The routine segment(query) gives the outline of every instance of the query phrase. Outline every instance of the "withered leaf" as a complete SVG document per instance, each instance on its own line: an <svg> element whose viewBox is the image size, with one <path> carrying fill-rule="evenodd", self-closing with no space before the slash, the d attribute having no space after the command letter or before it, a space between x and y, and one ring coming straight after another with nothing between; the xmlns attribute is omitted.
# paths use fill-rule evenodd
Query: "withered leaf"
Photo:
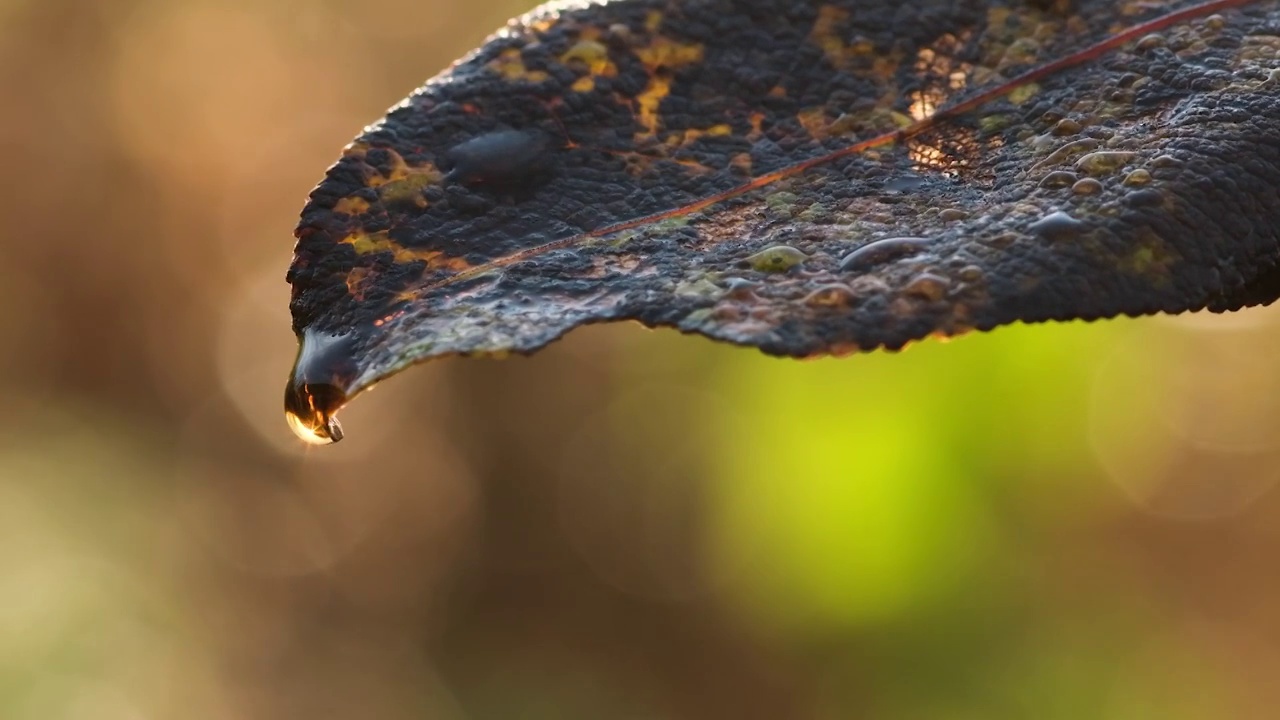
<svg viewBox="0 0 1280 720"><path fill-rule="evenodd" d="M446 354L529 353L585 323L631 319L795 357L895 347L926 336L989 329L1005 323L1233 308L1272 301L1280 291L1280 0L1167 1L1133 0L620 0L601 4L552 4L516 20L478 50L426 84L351 144L311 195L298 228L291 309L302 349L285 398L294 428L317 443L341 437L333 413L351 396L414 362Z"/></svg>

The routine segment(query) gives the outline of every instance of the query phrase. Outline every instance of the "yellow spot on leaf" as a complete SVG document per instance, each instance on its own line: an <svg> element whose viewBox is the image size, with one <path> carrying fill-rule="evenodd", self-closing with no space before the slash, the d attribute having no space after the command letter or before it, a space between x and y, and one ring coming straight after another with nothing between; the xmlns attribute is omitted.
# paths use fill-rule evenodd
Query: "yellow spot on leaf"
<svg viewBox="0 0 1280 720"><path fill-rule="evenodd" d="M367 143L360 141L353 141L344 148L342 154L343 158L350 157L354 157L363 159L366 155L370 147Z"/></svg>
<svg viewBox="0 0 1280 720"><path fill-rule="evenodd" d="M635 54L651 73L660 68L675 69L701 62L704 56L704 45L696 43L686 43L678 42L662 36L655 36L648 46L635 49Z"/></svg>
<svg viewBox="0 0 1280 720"><path fill-rule="evenodd" d="M659 107L663 98L669 94L672 81L671 71L700 62L704 56L704 46L696 43L682 43L660 36L651 39L650 44L634 51L638 59L643 63L650 75L649 85L635 100L638 123L646 130L641 135L655 136L660 122Z"/></svg>
<svg viewBox="0 0 1280 720"><path fill-rule="evenodd" d="M424 261L430 269L445 269L460 271L471 266L462 258L445 256L442 252L434 250L417 250L404 247L390 238L384 230L373 234L361 232L352 233L341 241L352 246L356 253L361 256L373 253L391 252L395 262L400 264L418 261Z"/></svg>
<svg viewBox="0 0 1280 720"><path fill-rule="evenodd" d="M582 39L560 56L560 61L567 65L584 66L588 74L574 82L570 89L576 92L591 92L595 87L595 77L615 77L618 72L616 65L610 60L607 47L594 39Z"/></svg>
<svg viewBox="0 0 1280 720"><path fill-rule="evenodd" d="M732 134L732 127L728 124L718 124L705 129L687 129L682 132L670 135L666 140L667 144L676 147L684 147L703 137L724 137Z"/></svg>
<svg viewBox="0 0 1280 720"><path fill-rule="evenodd" d="M569 64L577 63L584 65L592 76L600 76L613 77L617 75L617 66L610 60L607 47L603 44L594 40L580 40L559 57L562 63Z"/></svg>
<svg viewBox="0 0 1280 720"><path fill-rule="evenodd" d="M392 159L392 166L387 175L376 173L367 180L368 186L378 189L380 199L384 202L394 202L411 201L419 207L427 207L427 201L422 195L423 188L441 182L443 176L435 166L429 163L418 166L410 166L400 154L388 149Z"/></svg>
<svg viewBox="0 0 1280 720"><path fill-rule="evenodd" d="M659 107L662 99L670 93L670 78L655 75L651 80L647 89L636 98L638 121L645 130L647 135L652 136L656 134L659 121Z"/></svg>
<svg viewBox="0 0 1280 720"><path fill-rule="evenodd" d="M997 65L997 70L1004 70L1012 67L1033 64L1036 60L1040 50L1039 45L1034 39L1023 37L1015 40L1007 47L1000 61Z"/></svg>
<svg viewBox="0 0 1280 720"><path fill-rule="evenodd" d="M825 139L830 123L824 108L818 107L802 109L796 117L801 125L811 137L817 140Z"/></svg>
<svg viewBox="0 0 1280 720"><path fill-rule="evenodd" d="M1001 6L996 6L988 10L987 26L993 31L1002 31L1005 29L1012 12L1009 7Z"/></svg>
<svg viewBox="0 0 1280 720"><path fill-rule="evenodd" d="M344 213L350 215L358 215L368 211L370 206L369 202L362 198L353 196L341 198L333 208L335 212Z"/></svg>
<svg viewBox="0 0 1280 720"><path fill-rule="evenodd" d="M690 169L694 174L699 175L715 172L714 169L693 159L681 159L676 162Z"/></svg>
<svg viewBox="0 0 1280 720"><path fill-rule="evenodd" d="M810 41L821 48L827 61L834 67L845 70L855 57L875 54L874 44L866 38L856 37L846 43L844 31L840 28L850 16L849 10L831 5L826 5L819 8L819 13L809 36ZM896 69L897 62L895 57L893 64ZM875 67L879 70L878 60Z"/></svg>
<svg viewBox="0 0 1280 720"><path fill-rule="evenodd" d="M356 267L351 270L346 279L346 284L349 294L358 301L363 301L365 297L365 285L372 272L368 267Z"/></svg>
<svg viewBox="0 0 1280 720"><path fill-rule="evenodd" d="M1008 97L1009 101L1015 105L1021 105L1030 99L1039 92L1040 86L1036 83L1028 83L1028 84L1020 86L1011 91Z"/></svg>
<svg viewBox="0 0 1280 720"><path fill-rule="evenodd" d="M1167 284L1171 259L1165 243L1159 236L1148 230L1143 235L1138 241L1131 252L1120 260L1120 267L1130 273L1139 275L1161 284Z"/></svg>
<svg viewBox="0 0 1280 720"><path fill-rule="evenodd" d="M525 81L535 83L544 81L549 77L545 71L537 70L529 70L524 64L520 50L515 48L508 48L501 53L499 57L489 62L488 67L508 80L517 81Z"/></svg>
<svg viewBox="0 0 1280 720"><path fill-rule="evenodd" d="M819 8L819 13L810 34L810 40L822 49L829 63L838 68L844 67L846 43L838 31L838 26L848 19L849 12L842 8L829 5L825 5Z"/></svg>

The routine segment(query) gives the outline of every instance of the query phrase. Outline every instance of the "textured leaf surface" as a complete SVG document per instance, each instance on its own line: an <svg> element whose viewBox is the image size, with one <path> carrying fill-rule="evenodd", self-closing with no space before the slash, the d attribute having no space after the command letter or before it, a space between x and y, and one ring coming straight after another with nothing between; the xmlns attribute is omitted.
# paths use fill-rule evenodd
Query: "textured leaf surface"
<svg viewBox="0 0 1280 720"><path fill-rule="evenodd" d="M400 104L349 146L308 200L298 231L291 307L302 348L285 397L295 428L322 441L338 431L330 416L348 397L414 362L446 354L532 352L586 322L632 319L794 357L901 346L912 340L1014 322L1234 308L1274 300L1280 287L1280 1L1178 2L971 0L625 0L596 5L551 5L522 18Z"/></svg>

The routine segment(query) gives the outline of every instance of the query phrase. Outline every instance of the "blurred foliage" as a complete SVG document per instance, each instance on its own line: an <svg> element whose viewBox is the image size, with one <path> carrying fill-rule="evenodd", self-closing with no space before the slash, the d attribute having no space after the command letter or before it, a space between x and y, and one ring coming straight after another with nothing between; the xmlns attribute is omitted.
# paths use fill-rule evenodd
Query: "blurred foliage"
<svg viewBox="0 0 1280 720"><path fill-rule="evenodd" d="M514 2L9 0L0 4L0 139L10 168L0 199L7 220L0 278L0 378L8 411L0 421L0 716L7 719L402 718L1265 718L1280 699L1280 580L1274 571L1280 498L1269 492L1280 471L1280 315L1265 309L1231 315L1014 328L882 354L799 363L631 326L586 328L533 359L431 363L394 379L344 413L350 438L334 448L302 449L284 426L279 398L292 356L284 279L295 216L309 187L358 128L525 6Z"/></svg>

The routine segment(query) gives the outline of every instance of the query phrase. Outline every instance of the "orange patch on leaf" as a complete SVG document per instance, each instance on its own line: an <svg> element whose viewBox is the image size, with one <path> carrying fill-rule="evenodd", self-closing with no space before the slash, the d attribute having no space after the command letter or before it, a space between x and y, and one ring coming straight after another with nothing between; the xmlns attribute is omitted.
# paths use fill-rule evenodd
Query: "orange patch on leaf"
<svg viewBox="0 0 1280 720"><path fill-rule="evenodd" d="M361 302L365 299L366 284L369 279L374 273L370 268L364 267L356 267L351 270L346 279L346 284L348 292L356 301Z"/></svg>
<svg viewBox="0 0 1280 720"><path fill-rule="evenodd" d="M644 129L642 137L651 137L656 135L660 120L659 109L661 102L670 92L673 71L702 61L704 56L704 46L697 43L681 43L662 36L655 36L647 46L638 48L634 51L650 75L649 86L635 98L638 121Z"/></svg>
<svg viewBox="0 0 1280 720"><path fill-rule="evenodd" d="M358 255L387 252L392 253L395 262L401 264L418 261L425 262L430 270L443 269L459 271L469 268L470 264L461 257L450 257L439 251L433 250L417 250L404 247L390 238L385 231L372 234L358 232L348 235L341 242L352 246Z"/></svg>
<svg viewBox="0 0 1280 720"><path fill-rule="evenodd" d="M425 208L428 204L422 193L424 187L442 182L443 174L431 163L415 166L409 165L400 154L388 149L392 159L392 167L386 175L375 172L367 179L367 186L378 189L380 200L384 202L395 202L410 201L419 208Z"/></svg>
<svg viewBox="0 0 1280 720"><path fill-rule="evenodd" d="M370 207L370 203L363 198L351 196L342 198L337 202L333 208L334 212L343 213L350 215L357 215L362 214L368 211Z"/></svg>

